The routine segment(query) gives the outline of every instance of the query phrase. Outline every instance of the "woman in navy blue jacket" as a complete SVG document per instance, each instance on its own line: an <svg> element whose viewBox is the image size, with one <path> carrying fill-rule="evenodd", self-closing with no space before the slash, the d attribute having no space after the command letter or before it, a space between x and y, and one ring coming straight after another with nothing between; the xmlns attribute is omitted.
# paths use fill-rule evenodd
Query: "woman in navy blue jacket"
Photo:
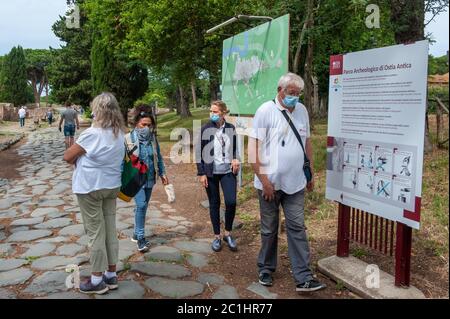
<svg viewBox="0 0 450 319"><path fill-rule="evenodd" d="M222 245L220 221L220 192L219 185L221 185L225 201L225 230L223 239L232 251L237 251L237 244L231 233L233 223L236 209L237 175L240 165L238 157L236 141L236 131L233 125L225 121L225 115L229 112L225 103L221 101L216 101L211 104L210 111L210 121L201 128L199 158L197 165L198 175L201 183L205 188L208 196L210 216L215 237L212 243L212 249L217 252L221 250Z"/></svg>

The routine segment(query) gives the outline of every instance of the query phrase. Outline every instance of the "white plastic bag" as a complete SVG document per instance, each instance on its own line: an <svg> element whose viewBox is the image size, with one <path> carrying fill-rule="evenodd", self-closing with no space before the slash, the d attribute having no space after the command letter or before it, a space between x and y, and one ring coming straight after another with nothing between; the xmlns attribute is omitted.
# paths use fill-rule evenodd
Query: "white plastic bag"
<svg viewBox="0 0 450 319"><path fill-rule="evenodd" d="M169 203L173 203L175 200L175 193L173 184L167 184L169 185L165 185L165 190L168 197L168 201Z"/></svg>

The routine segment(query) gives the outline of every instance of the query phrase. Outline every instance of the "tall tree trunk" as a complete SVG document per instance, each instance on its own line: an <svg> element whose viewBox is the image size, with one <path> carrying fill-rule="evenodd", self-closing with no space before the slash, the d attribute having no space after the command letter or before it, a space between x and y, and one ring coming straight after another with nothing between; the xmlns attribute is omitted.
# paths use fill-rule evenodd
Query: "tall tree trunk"
<svg viewBox="0 0 450 319"><path fill-rule="evenodd" d="M293 61L292 66L293 64L292 71L297 74L300 72L301 55L302 51L302 46L304 42L304 37L308 30L308 28L311 28L314 20L314 16L315 12L319 9L320 3L320 2L316 5L318 6L314 8L315 2L314 0L309 0L307 8L307 12L305 16L305 19L298 39L296 52Z"/></svg>
<svg viewBox="0 0 450 319"><path fill-rule="evenodd" d="M37 87L37 81L34 77L31 81L31 83L33 91L34 98L36 107L39 107L40 101L40 95L39 91Z"/></svg>
<svg viewBox="0 0 450 319"><path fill-rule="evenodd" d="M180 114L181 118L186 118L191 116L191 114L189 108L189 100L188 96L185 92L185 91L181 85L179 85L179 89L180 101L181 101L180 106Z"/></svg>
<svg viewBox="0 0 450 319"><path fill-rule="evenodd" d="M121 108L121 111L124 121L125 124L126 126L131 123L128 123L128 109L126 108ZM135 124L134 122L133 124Z"/></svg>
<svg viewBox="0 0 450 319"><path fill-rule="evenodd" d="M180 115L181 113L181 100L179 87L174 94L175 98L175 106L177 115Z"/></svg>
<svg viewBox="0 0 450 319"><path fill-rule="evenodd" d="M37 75L33 75L31 81L31 86L32 86L35 103L36 107L40 107L40 102L42 93L48 82L47 78L45 74L43 74L38 81Z"/></svg>
<svg viewBox="0 0 450 319"><path fill-rule="evenodd" d="M210 97L211 102L219 99L218 97L219 87L218 76L219 75L210 73L210 79L209 83Z"/></svg>
<svg viewBox="0 0 450 319"><path fill-rule="evenodd" d="M320 99L320 107L319 116L320 118L324 118L326 117L328 112L327 113L328 103L328 97L325 93Z"/></svg>
<svg viewBox="0 0 450 319"><path fill-rule="evenodd" d="M311 79L311 80L313 88L313 92L312 111L314 116L318 116L319 114L319 97L318 93L319 89L318 84L318 80L316 76L312 74Z"/></svg>
<svg viewBox="0 0 450 319"><path fill-rule="evenodd" d="M304 36L305 35L309 19L309 16L306 16L305 19L298 41L297 46L296 52L293 63L293 72L297 74L299 73L299 68L301 57L301 50L303 42Z"/></svg>
<svg viewBox="0 0 450 319"><path fill-rule="evenodd" d="M169 99L169 103L168 107L170 112L171 112L176 108L177 102L178 89L175 89L170 95Z"/></svg>
<svg viewBox="0 0 450 319"><path fill-rule="evenodd" d="M48 108L48 104L49 90L49 84L47 80L45 87L46 93L46 105Z"/></svg>
<svg viewBox="0 0 450 319"><path fill-rule="evenodd" d="M426 103L426 111L425 126L424 145L424 151L427 153L431 152L433 148L432 144L429 137L429 133L428 116L428 100Z"/></svg>
<svg viewBox="0 0 450 319"><path fill-rule="evenodd" d="M305 84L304 93L304 103L308 111L310 120L310 127L313 128L313 122L312 120L313 116L314 94L314 85L312 81L313 73L312 67L313 65L313 44L311 39L308 39L308 44L307 48L305 65L304 80ZM314 23L313 17L312 13L314 0L308 0L307 15L308 17L307 28L312 28Z"/></svg>
<svg viewBox="0 0 450 319"><path fill-rule="evenodd" d="M38 91L39 95L39 101L42 94L44 89L47 82L47 79L45 74L43 74L40 80L39 85Z"/></svg>
<svg viewBox="0 0 450 319"><path fill-rule="evenodd" d="M197 99L196 92L195 81L192 81L191 84L191 88L193 101L193 105L194 109L197 108Z"/></svg>

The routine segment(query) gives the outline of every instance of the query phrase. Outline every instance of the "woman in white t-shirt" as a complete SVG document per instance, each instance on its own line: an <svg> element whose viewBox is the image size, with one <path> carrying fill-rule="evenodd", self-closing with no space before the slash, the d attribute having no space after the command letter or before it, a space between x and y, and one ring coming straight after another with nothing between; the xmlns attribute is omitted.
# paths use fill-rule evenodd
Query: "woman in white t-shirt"
<svg viewBox="0 0 450 319"><path fill-rule="evenodd" d="M91 105L92 112L95 116L91 127L81 133L76 143L67 150L64 155L64 160L75 165L72 181L72 188L77 197L79 204L85 231L89 238L90 256L90 261L92 268L92 274L89 281L80 284L80 292L102 294L111 289L117 289L116 265L118 261L118 240L116 230L116 200L121 184L121 165L125 154L124 139L125 124L117 100L111 93L102 93L94 99Z"/></svg>

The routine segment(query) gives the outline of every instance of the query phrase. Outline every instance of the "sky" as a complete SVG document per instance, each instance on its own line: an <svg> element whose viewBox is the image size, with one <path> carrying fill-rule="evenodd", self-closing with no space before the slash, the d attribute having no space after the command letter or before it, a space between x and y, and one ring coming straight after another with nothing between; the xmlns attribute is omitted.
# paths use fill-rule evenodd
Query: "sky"
<svg viewBox="0 0 450 319"><path fill-rule="evenodd" d="M431 38L438 41L430 46L430 53L434 56L441 56L446 54L449 49L449 12L448 10L444 13L442 13L430 22L428 26L426 27L425 32L430 32L434 35ZM425 21L428 21L430 17Z"/></svg>
<svg viewBox="0 0 450 319"><path fill-rule="evenodd" d="M25 48L42 49L48 49L49 47L58 48L61 44L51 30L51 26L59 19L59 15L64 15L67 9L66 0L0 0L0 56L9 52L13 46L20 45ZM449 47L449 15L448 11L436 17L434 21L430 23L425 31L433 33L433 37L437 42L430 46L430 53L435 56L441 56L446 54Z"/></svg>
<svg viewBox="0 0 450 319"><path fill-rule="evenodd" d="M59 15L64 15L67 8L66 0L0 0L0 55L4 55L10 51L12 47L20 45L24 48L41 49L48 49L50 46L56 48L60 48L60 42L51 29L52 25L59 19Z"/></svg>

